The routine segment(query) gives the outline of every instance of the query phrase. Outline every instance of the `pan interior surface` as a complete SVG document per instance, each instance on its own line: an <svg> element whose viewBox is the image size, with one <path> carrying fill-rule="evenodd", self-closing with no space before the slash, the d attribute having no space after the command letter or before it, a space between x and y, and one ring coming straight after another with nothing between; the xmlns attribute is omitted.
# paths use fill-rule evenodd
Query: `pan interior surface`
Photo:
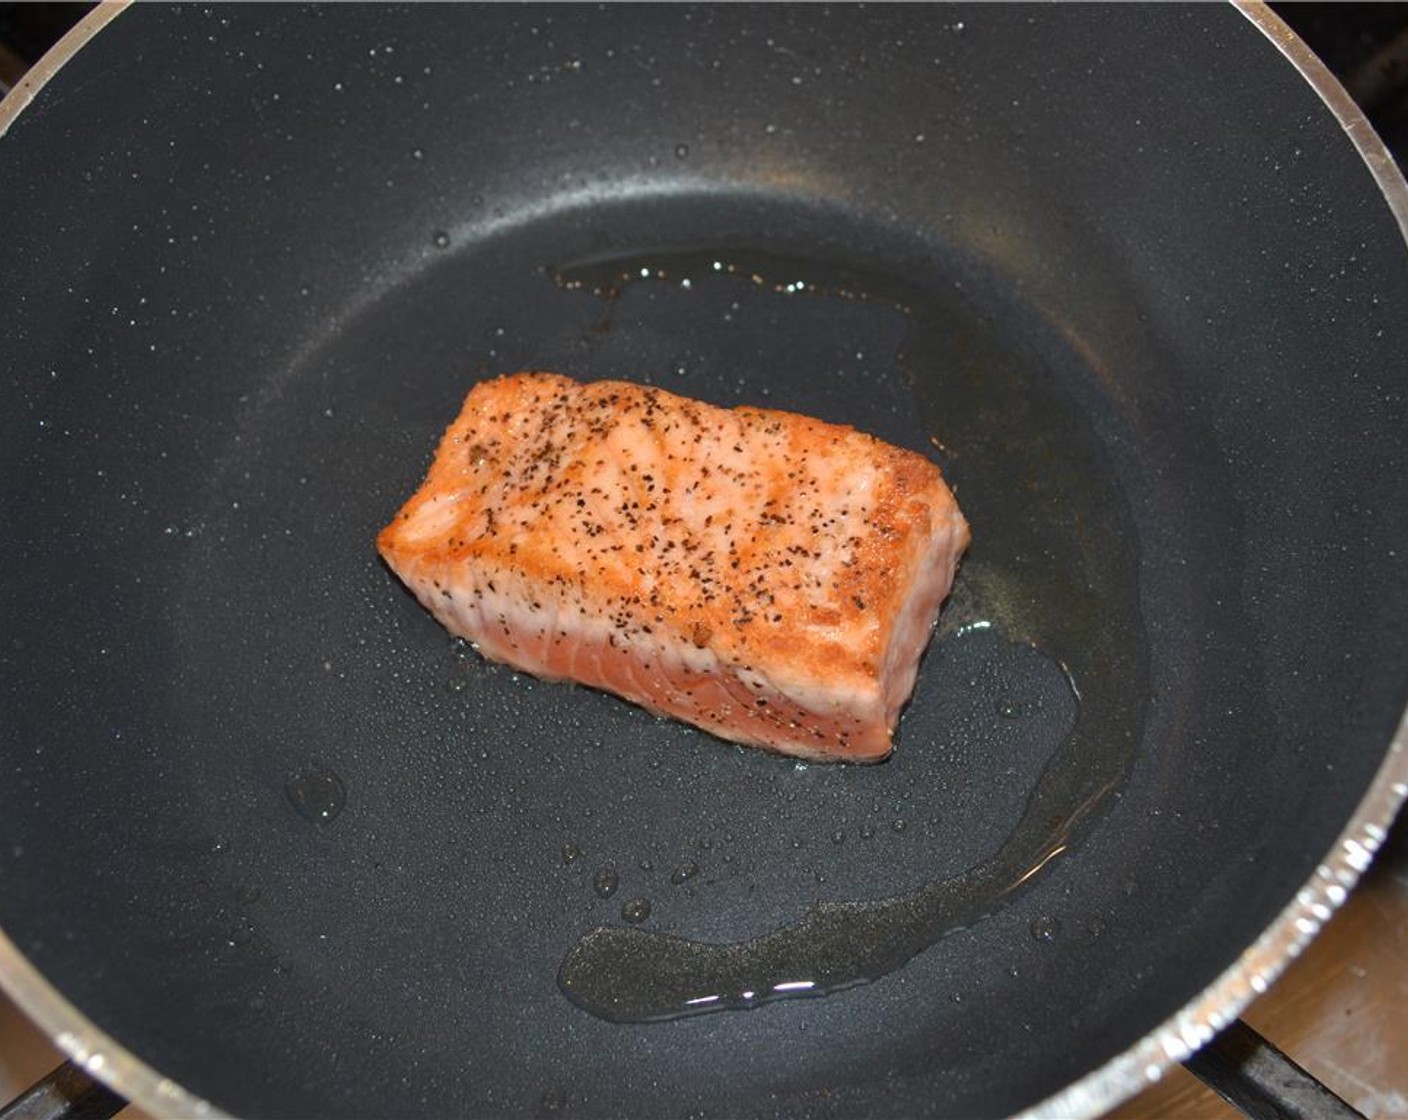
<svg viewBox="0 0 1408 1120"><path fill-rule="evenodd" d="M8 701L0 808L0 927L68 997L146 1062L225 1110L252 1115L999 1114L1033 1104L1119 1052L1211 981L1271 919L1314 867L1374 773L1404 703L1404 396L1383 356L1408 352L1408 281L1373 190L1329 138L1306 139L1319 107L1233 11L992 9L295 9L139 9L119 17L0 142L0 183L20 217L5 220L25 314L6 326L13 370L3 389L3 679ZM376 559L372 538L418 482L438 436L477 377L529 368L644 381L720 404L763 404L851 424L939 461L974 527L975 541L902 723L895 758L876 768L812 767L733 747L600 694L516 675L450 640ZM717 942L766 934L821 901L882 900L979 865L1015 838L1052 858L1002 905L873 983L826 998L645 1026L606 1023L565 1000L555 976L576 939L650 905L643 929ZM106 128L62 92L155 73L141 127ZM1186 88L1241 37L1235 89ZM204 101L165 74L172 58L199 60Z"/></svg>

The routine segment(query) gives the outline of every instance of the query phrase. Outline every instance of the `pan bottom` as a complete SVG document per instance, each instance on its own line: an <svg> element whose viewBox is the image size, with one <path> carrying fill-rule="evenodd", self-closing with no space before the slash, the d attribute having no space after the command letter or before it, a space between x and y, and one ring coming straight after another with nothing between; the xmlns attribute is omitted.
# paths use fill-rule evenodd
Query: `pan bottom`
<svg viewBox="0 0 1408 1120"><path fill-rule="evenodd" d="M1134 758L1147 702L1147 661L1138 598L1138 551L1128 524L1119 525L1120 492L1090 435L1049 387L1041 387L999 354L955 355L971 332L972 313L917 282L840 261L820 262L733 245L603 260L560 268L555 279L566 290L589 290L604 302L604 314L589 330L608 332L619 300L628 316L636 309L628 294L639 284L665 284L707 305L727 306L724 323L748 301L842 300L895 311L907 324L897 350L871 356L872 365L900 397L903 383L914 393L914 416L932 420L947 437L909 432L911 444L939 459L964 496L1000 523L960 577L944 623L949 640L993 629L1046 655L1066 678L1078 715L1038 782L1025 812L997 853L957 877L928 882L916 891L884 900L821 903L799 920L746 942L707 943L629 927L599 927L583 937L565 958L558 980L565 995L583 1009L614 1022L644 1022L728 1010L749 1010L780 999L816 998L879 979L946 935L990 916L1071 843L1101 800L1122 782ZM1090 562L1090 542L1072 539L1089 524L1107 532L1094 546L1098 571L1082 570L1077 555ZM999 717L1017 716L1021 701L999 701ZM669 316L647 329L668 334ZM1047 564L1022 562L1047 550Z"/></svg>
<svg viewBox="0 0 1408 1120"><path fill-rule="evenodd" d="M533 1114L548 1096L585 1115L752 1109L760 1094L844 1115L903 1098L913 1110L971 1113L985 1065L1028 1050L1031 1011L1085 970L1119 873L1063 894L1100 828L1092 826L1135 759L1147 693L1140 556L1123 469L1108 448L1122 421L1074 351L1001 281L947 247L862 217L788 199L717 195L625 198L425 237L420 265L355 305L309 316L303 342L261 366L208 446L210 464L157 557L110 555L162 590L140 635L165 672L122 731L130 751L88 750L83 777L141 820L120 852L84 851L132 900L118 923L132 982L114 987L43 936L22 941L38 965L153 1066L234 1113L379 1115L405 1111ZM886 764L869 767L806 766L728 745L590 690L533 681L457 647L378 561L373 538L418 482L438 437L477 377L531 368L652 382L719 405L763 404L849 424L937 459L957 492L975 536ZM835 996L639 1027L608 1022L565 1000L556 982L565 953L592 930L625 928L714 945L745 943L793 923L817 906L873 906L994 862L1022 897L880 980ZM276 1067L288 1029L318 1032L296 1080L253 1081L230 1071ZM197 990L214 1010L199 1037L166 1027L165 1001ZM587 269L635 270L609 297L570 283ZM1017 1094L1059 1088L1073 1073L1055 1055ZM684 1100L674 1074L683 1066L730 1069L726 1086L695 1078ZM105 634L114 668L153 664ZM94 730L82 722L49 729L82 745ZM404 1071L414 1069L423 1110L405 1096Z"/></svg>
<svg viewBox="0 0 1408 1120"><path fill-rule="evenodd" d="M878 975L876 949L894 965L923 942L1044 881L1034 871L1078 841L1134 759L1147 691L1137 543L1122 485L1076 385L1084 368L1036 324L985 303L973 271L933 245L781 199L630 198L499 225L479 235L427 232L424 268L326 329L257 395L225 457L193 548L178 658L239 748L204 750L209 790L248 789L246 798L203 797L202 815L224 838L233 891L258 881L261 902L241 909L239 955L281 962L345 1005L337 1015L398 1046L430 1047L457 1100L487 1067L605 1103L615 1098L609 1076L642 1047L633 1030L585 1015L555 985L563 955L586 934L736 946L790 925L818 905L878 913L927 883L929 925L848 937L853 955L827 988ZM372 538L414 485L443 428L477 377L529 368L657 383L716 404L763 403L849 424L938 459L974 527L974 541L898 734L896 755L880 768L808 767L733 747L584 689L545 684L462 655L375 559ZM828 1034L857 1012L870 1024L858 1054L901 1035L919 1048L941 1013L897 1010L958 958L934 951L877 985L795 1005ZM794 1017L775 1008L699 1036L682 1023L649 1028L659 1062L683 1048L792 1048ZM329 772L346 786L335 821L309 824L282 792L288 775ZM797 1059L796 1077L830 1076L824 1046ZM254 574L300 572L293 612L289 591ZM208 603L210 585L240 589L229 610ZM279 663L249 636L278 630ZM512 1009L492 1032L481 1029L486 1006ZM318 881L307 879L307 843L323 853ZM394 930L419 946L414 962L395 951ZM282 713L286 734L268 737L269 712ZM701 870L674 883L667 872L692 864ZM329 927L344 949L334 958L325 949ZM348 962L377 962L373 982ZM787 972L771 986L821 977ZM620 883L604 900L591 880ZM209 737L209 707L192 716ZM700 229L730 233L701 246Z"/></svg>

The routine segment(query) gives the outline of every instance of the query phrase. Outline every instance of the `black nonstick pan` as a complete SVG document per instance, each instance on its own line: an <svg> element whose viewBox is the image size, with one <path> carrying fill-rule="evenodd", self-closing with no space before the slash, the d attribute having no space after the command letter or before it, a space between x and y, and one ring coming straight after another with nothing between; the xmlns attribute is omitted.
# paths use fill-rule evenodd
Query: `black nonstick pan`
<svg viewBox="0 0 1408 1120"><path fill-rule="evenodd" d="M1265 10L1202 5L1045 7L142 6L97 12L0 110L0 982L86 1067L152 1111L181 1115L948 1116L1099 1113L1202 1044L1280 973L1366 866L1406 787L1401 719L1408 693L1405 185L1333 83ZM523 368L644 381L720 404L760 403L848 423L932 456L954 485L975 537L886 764L814 767L735 747L594 692L526 679L450 641L377 559L372 540L420 478L439 434L477 378ZM652 951L744 943L821 914L846 915L825 985L812 959L729 1011L620 1023L564 996L558 974L597 930L637 929Z"/></svg>

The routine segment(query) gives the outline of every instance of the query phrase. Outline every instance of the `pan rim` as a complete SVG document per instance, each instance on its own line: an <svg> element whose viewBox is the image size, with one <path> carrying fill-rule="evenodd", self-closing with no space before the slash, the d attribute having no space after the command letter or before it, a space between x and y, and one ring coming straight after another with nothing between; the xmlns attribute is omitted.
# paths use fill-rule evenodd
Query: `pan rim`
<svg viewBox="0 0 1408 1120"><path fill-rule="evenodd" d="M154 1116L180 1116L200 1120L227 1120L230 1115L154 1069L93 1022L50 983L0 927L0 988L30 1020L40 1027L64 1055L121 1096ZM102 0L30 68L0 103L0 140L53 76L106 26L129 7L133 0Z"/></svg>
<svg viewBox="0 0 1408 1120"><path fill-rule="evenodd" d="M1406 708L1387 746L1385 757L1353 815L1313 873L1268 927L1225 971L1184 1006L1132 1046L1047 1099L1018 1114L1017 1120L1056 1120L1061 1117L1097 1117L1125 1102L1209 1042L1276 981L1334 914L1370 865L1408 794L1408 712ZM1408 182L1369 121L1338 80L1298 35L1261 0L1231 0L1232 5L1265 37L1299 73L1334 116L1376 182L1408 248Z"/></svg>
<svg viewBox="0 0 1408 1120"><path fill-rule="evenodd" d="M73 56L113 19L128 7L132 0L102 0L99 4L68 31L25 73L0 102L0 137L4 136L14 121L32 103L39 92Z"/></svg>
<svg viewBox="0 0 1408 1120"><path fill-rule="evenodd" d="M1402 715L1373 781L1328 853L1286 907L1232 965L1177 1012L1119 1054L1050 1097L1018 1114L1020 1120L1100 1116L1163 1077L1164 1072L1206 1044L1282 974L1338 909L1368 866L1408 794L1408 709ZM0 928L0 989L76 1063L129 1101L154 1115L223 1120L231 1115L163 1075L98 1026L52 985ZM1313 89L1347 135L1378 186L1408 248L1408 183L1367 118L1317 56L1262 0L1231 0L1232 5L1275 47ZM0 138L66 63L134 0L102 0L27 72L0 104Z"/></svg>

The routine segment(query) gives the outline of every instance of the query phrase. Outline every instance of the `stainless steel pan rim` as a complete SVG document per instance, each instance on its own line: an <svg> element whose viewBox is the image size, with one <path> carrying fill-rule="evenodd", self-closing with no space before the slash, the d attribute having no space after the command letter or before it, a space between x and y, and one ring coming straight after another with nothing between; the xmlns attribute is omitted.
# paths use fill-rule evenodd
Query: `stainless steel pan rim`
<svg viewBox="0 0 1408 1120"><path fill-rule="evenodd" d="M1405 711L1374 780L1330 852L1273 923L1240 958L1191 1002L1122 1054L1020 1115L1027 1118L1096 1117L1120 1104L1209 1041L1274 982L1341 905L1371 861L1408 792L1408 715ZM92 1022L45 979L0 930L0 987L73 1061L139 1107L155 1115L218 1119L229 1115L155 1070ZM1408 243L1408 184L1364 115L1311 50L1268 8L1251 0L1235 0L1239 10L1274 45L1312 87L1354 143ZM106 0L86 16L31 69L0 104L0 138L66 62L127 7L131 0Z"/></svg>
<svg viewBox="0 0 1408 1120"><path fill-rule="evenodd" d="M1280 915L1231 967L1188 1004L1127 1051L1021 1115L1025 1118L1090 1117L1114 1108L1208 1042L1275 981L1333 915L1373 859L1408 792L1408 715L1405 711L1373 783L1328 854ZM1377 183L1407 243L1408 239L1408 183L1366 117L1323 63L1289 27L1264 4L1237 0L1236 6L1283 54L1335 115Z"/></svg>
<svg viewBox="0 0 1408 1120"><path fill-rule="evenodd" d="M1065 1117L1096 1117L1112 1109L1149 1084L1157 1082L1171 1066L1184 1060L1228 1026L1253 1000L1266 991L1331 918L1371 862L1408 793L1408 716L1406 712L1369 790L1328 855L1268 929L1211 985L1137 1044L1057 1094L1019 1115L1025 1120L1054 1120Z"/></svg>

